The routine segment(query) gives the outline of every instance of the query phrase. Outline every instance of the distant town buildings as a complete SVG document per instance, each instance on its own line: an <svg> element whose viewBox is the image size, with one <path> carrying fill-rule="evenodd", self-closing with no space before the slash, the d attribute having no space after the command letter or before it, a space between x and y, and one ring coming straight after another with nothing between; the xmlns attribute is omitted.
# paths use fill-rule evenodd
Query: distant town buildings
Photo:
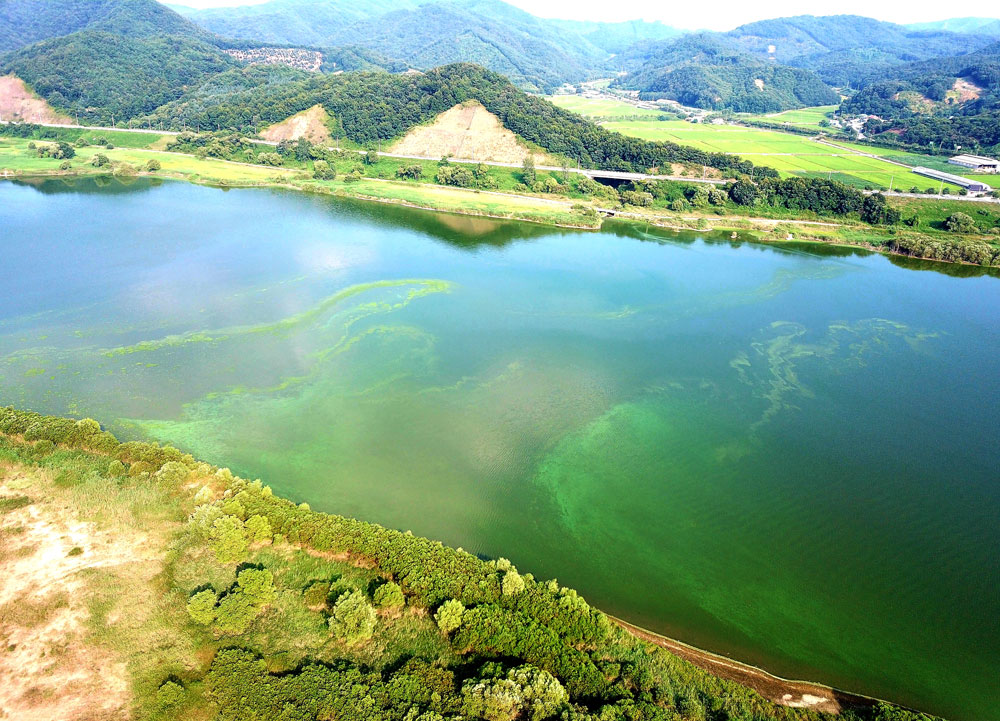
<svg viewBox="0 0 1000 721"><path fill-rule="evenodd" d="M988 173L997 173L1000 168L1000 161L988 157L966 154L962 154L949 159L949 163L971 169L977 172Z"/></svg>

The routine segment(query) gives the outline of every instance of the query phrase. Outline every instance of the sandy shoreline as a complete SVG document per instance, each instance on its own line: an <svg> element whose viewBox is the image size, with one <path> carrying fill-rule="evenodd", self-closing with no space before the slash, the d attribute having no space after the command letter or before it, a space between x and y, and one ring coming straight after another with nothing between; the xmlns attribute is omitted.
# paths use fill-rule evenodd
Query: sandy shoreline
<svg viewBox="0 0 1000 721"><path fill-rule="evenodd" d="M654 644L706 671L721 678L739 683L753 689L772 702L795 708L808 708L821 712L835 714L846 708L868 708L878 703L878 699L833 688L819 683L785 679L769 673L760 668L700 649L658 634L609 615L612 620L635 637Z"/></svg>

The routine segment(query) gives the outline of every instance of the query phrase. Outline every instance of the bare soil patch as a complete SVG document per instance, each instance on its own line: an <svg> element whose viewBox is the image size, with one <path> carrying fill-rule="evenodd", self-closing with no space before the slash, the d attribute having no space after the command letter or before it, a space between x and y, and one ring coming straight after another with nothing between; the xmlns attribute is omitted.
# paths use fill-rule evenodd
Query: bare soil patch
<svg viewBox="0 0 1000 721"><path fill-rule="evenodd" d="M979 98L983 89L964 78L956 78L955 82L952 88L952 92L956 94L957 102L964 103L971 100L975 100Z"/></svg>
<svg viewBox="0 0 1000 721"><path fill-rule="evenodd" d="M147 539L140 534L116 534L79 520L52 491L51 483L38 470L6 466L0 467L0 497L28 496L32 503L0 515L0 542L9 552L0 557L0 710L0 719L31 719L35 721L90 721L128 718L131 699L126 665L108 649L88 640L88 572L134 564L150 566Z"/></svg>
<svg viewBox="0 0 1000 721"><path fill-rule="evenodd" d="M455 106L441 114L431 124L416 127L390 148L390 152L406 155L439 158L447 155L455 158L495 162L520 163L530 154L535 156L536 162L544 163L544 156L535 154L511 131L505 128L497 117L476 101L471 101Z"/></svg>
<svg viewBox="0 0 1000 721"><path fill-rule="evenodd" d="M329 117L324 108L318 104L281 122L267 128L261 132L261 137L271 142L290 141L305 139L315 144L328 144L331 139L330 131L327 126Z"/></svg>
<svg viewBox="0 0 1000 721"><path fill-rule="evenodd" d="M70 124L71 119L58 113L46 102L32 93L21 79L13 75L0 76L0 119L7 121L14 119L25 122L59 124Z"/></svg>

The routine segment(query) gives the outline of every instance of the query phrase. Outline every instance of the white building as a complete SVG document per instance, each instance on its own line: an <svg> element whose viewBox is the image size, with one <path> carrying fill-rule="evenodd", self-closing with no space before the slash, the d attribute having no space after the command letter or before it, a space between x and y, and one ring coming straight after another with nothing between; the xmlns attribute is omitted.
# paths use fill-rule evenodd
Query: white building
<svg viewBox="0 0 1000 721"><path fill-rule="evenodd" d="M1000 168L1000 161L988 157L966 154L962 154L949 159L949 163L968 168L977 172L988 173L997 173Z"/></svg>

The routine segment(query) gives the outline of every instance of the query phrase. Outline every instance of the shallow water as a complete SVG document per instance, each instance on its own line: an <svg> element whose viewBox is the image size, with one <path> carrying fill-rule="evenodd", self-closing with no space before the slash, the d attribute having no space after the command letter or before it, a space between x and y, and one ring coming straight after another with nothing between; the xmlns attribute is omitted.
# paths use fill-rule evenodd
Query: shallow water
<svg viewBox="0 0 1000 721"><path fill-rule="evenodd" d="M572 232L266 190L231 191L142 181L128 184L88 181L1 185L0 401L45 412L98 417L121 436L165 441L321 509L380 522L489 556L507 555L523 570L577 587L594 603L641 625L791 677L818 680L968 721L1000 718L1000 577L997 401L1000 396L1000 278L811 245L770 247L610 225L601 233Z"/></svg>

